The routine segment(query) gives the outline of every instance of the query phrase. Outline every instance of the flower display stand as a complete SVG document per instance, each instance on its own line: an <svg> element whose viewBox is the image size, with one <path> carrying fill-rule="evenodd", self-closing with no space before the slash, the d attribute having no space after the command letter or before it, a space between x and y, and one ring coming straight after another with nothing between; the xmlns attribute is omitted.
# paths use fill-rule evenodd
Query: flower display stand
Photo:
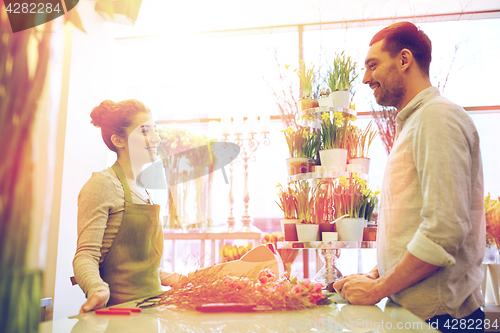
<svg viewBox="0 0 500 333"><path fill-rule="evenodd" d="M291 241L289 242L278 242L277 245L278 249L294 249L298 250L309 249L321 250L320 255L324 264L323 268L319 270L313 280L316 282L327 284L329 291L333 291L333 283L339 279L344 278L337 266L337 261L341 253L341 249L372 249L376 248L376 242L370 241L341 241L331 242L313 241L309 242Z"/></svg>

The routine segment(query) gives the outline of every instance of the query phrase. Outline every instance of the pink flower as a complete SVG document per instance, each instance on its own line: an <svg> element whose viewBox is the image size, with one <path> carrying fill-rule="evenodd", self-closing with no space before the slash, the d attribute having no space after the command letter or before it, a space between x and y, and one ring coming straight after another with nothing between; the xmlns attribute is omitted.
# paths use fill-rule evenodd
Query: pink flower
<svg viewBox="0 0 500 333"><path fill-rule="evenodd" d="M304 280L302 283L303 285L309 289L310 287L310 282L311 284L310 280L306 279L308 280Z"/></svg>
<svg viewBox="0 0 500 333"><path fill-rule="evenodd" d="M316 283L310 291L310 293L321 293L321 291L323 287L324 286L320 283Z"/></svg>
<svg viewBox="0 0 500 333"><path fill-rule="evenodd" d="M259 276L258 278L261 283L264 284L268 282L273 282L276 278L274 274L269 268L265 268L259 272Z"/></svg>
<svg viewBox="0 0 500 333"><path fill-rule="evenodd" d="M232 286L235 282L235 278L231 276L227 275L224 278L223 283L228 286Z"/></svg>
<svg viewBox="0 0 500 333"><path fill-rule="evenodd" d="M292 295L303 293L301 292L304 290L304 286L300 284L295 285L292 289L291 292Z"/></svg>

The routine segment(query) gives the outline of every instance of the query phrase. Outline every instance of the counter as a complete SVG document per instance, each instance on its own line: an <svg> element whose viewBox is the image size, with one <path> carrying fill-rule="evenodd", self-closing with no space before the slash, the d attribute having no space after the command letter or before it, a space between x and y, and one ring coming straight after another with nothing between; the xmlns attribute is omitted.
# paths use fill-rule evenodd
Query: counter
<svg viewBox="0 0 500 333"><path fill-rule="evenodd" d="M124 333L129 332L255 332L307 332L311 331L366 332L372 331L383 332L437 332L425 322L405 309L386 299L373 306L362 306L339 303L326 306L318 306L312 309L292 311L277 311L242 313L217 313L211 314L194 311L182 311L169 309L165 307L158 307L143 309L141 313L128 315L97 315L92 312L70 318L41 323L39 333L46 333L70 332L75 333L94 332ZM135 306L135 301L120 306L126 307Z"/></svg>

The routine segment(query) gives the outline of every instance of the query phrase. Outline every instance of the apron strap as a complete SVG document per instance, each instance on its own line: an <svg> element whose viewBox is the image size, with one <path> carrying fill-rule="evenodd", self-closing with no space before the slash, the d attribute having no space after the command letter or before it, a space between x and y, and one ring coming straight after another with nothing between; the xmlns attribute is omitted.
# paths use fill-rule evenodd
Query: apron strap
<svg viewBox="0 0 500 333"><path fill-rule="evenodd" d="M113 171L114 170L118 177L124 189L124 191L125 201L130 203L134 202L132 200L131 191L126 178L120 165L117 160L112 167Z"/></svg>

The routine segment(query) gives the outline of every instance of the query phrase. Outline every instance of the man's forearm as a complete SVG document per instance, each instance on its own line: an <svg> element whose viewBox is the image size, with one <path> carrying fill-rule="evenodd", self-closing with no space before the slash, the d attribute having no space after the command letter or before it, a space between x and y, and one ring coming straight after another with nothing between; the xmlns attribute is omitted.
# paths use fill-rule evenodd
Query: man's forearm
<svg viewBox="0 0 500 333"><path fill-rule="evenodd" d="M433 265L419 259L407 251L399 262L381 276L378 278L376 289L381 298L389 296L409 287L433 274L434 272L438 270L440 266Z"/></svg>

